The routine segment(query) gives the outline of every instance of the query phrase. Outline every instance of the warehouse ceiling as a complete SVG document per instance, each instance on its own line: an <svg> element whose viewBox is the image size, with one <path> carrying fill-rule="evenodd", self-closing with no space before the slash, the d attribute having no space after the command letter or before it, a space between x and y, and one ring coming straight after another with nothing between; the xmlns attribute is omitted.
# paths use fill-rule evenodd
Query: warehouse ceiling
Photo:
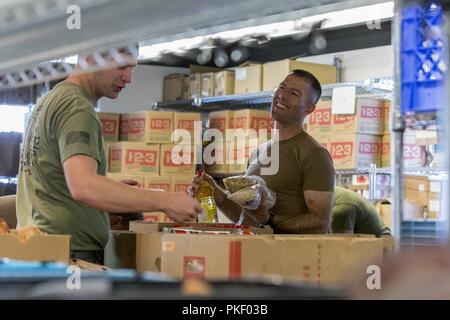
<svg viewBox="0 0 450 320"><path fill-rule="evenodd" d="M208 62L204 63L205 66L217 67L214 58L215 51L230 56L232 52L237 49L240 50L244 48L245 60L257 62L265 62L278 60L288 58L300 58L304 56L309 56L388 45L391 45L391 27L392 21L389 19L380 22L379 27L369 30L366 24L357 25L319 31L313 31L306 36L299 38L289 36L273 38L267 37L255 38L252 44L244 47L237 42L231 43L218 40L214 43L214 49L212 49L212 55ZM155 59L149 59L139 64L179 67L188 67L192 64L199 64L198 57L202 54L200 49L193 49L180 53L167 53ZM242 60L233 61L233 59L228 58L226 65L221 67L231 67L236 66L243 62ZM321 45L316 45L319 40Z"/></svg>
<svg viewBox="0 0 450 320"><path fill-rule="evenodd" d="M0 72L15 71L44 62L77 54L103 50L135 41L144 41L148 45L252 26L283 21L386 1L380 0L348 0L344 1L328 0L226 0L188 0L178 1L156 0L151 1L145 0L124 1L120 0L99 0L95 1L83 0L23 0L19 1L0 1ZM80 22L79 28L69 28L67 23L70 16L68 9L69 4L79 8Z"/></svg>

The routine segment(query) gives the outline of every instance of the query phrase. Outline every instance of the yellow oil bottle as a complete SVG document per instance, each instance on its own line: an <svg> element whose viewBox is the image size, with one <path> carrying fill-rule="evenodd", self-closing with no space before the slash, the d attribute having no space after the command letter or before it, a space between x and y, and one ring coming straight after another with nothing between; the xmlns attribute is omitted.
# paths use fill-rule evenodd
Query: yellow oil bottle
<svg viewBox="0 0 450 320"><path fill-rule="evenodd" d="M198 217L198 222L203 223L218 223L217 207L214 198L214 189L207 181L203 180L200 183L199 187L195 193L194 198L198 201L204 211ZM199 170L197 176L203 176L203 170Z"/></svg>

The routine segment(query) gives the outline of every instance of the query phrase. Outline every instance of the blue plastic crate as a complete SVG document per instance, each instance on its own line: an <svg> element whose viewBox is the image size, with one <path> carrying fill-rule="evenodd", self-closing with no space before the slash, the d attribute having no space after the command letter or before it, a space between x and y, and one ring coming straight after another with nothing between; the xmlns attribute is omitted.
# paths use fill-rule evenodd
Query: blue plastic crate
<svg viewBox="0 0 450 320"><path fill-rule="evenodd" d="M402 112L431 112L436 111L442 107L446 101L445 81L448 73L448 58L446 54L448 50L448 45L444 27L445 19L442 8L439 4L433 3L429 3L422 7L416 4L405 7L402 11L401 34L401 108Z"/></svg>

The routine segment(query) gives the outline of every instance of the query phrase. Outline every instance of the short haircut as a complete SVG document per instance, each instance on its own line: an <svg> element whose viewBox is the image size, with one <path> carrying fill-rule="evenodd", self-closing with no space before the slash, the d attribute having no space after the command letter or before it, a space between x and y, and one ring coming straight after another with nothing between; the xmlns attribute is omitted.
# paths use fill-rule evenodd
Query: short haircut
<svg viewBox="0 0 450 320"><path fill-rule="evenodd" d="M291 76L292 75L303 78L309 82L311 88L310 93L310 99L313 104L316 104L319 100L321 96L322 92L321 84L320 83L316 77L311 73L305 70L300 69L296 69L291 72Z"/></svg>

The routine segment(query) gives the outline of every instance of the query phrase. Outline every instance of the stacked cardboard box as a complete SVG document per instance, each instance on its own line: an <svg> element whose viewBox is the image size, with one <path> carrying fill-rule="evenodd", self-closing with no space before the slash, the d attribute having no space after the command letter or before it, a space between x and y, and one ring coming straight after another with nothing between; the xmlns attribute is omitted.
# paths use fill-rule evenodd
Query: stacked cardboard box
<svg viewBox="0 0 450 320"><path fill-rule="evenodd" d="M261 92L263 87L263 64L256 64L248 62L235 69L235 94L245 94L250 93Z"/></svg>
<svg viewBox="0 0 450 320"><path fill-rule="evenodd" d="M118 141L119 137L119 129L120 115L116 113L112 113L98 112L98 116L102 127L103 136L105 141L112 142Z"/></svg>
<svg viewBox="0 0 450 320"><path fill-rule="evenodd" d="M321 84L334 83L337 81L336 73L336 66L313 63L309 63L288 59L263 64L263 91L271 91L275 90L288 74L297 69L305 70L310 72L318 79Z"/></svg>
<svg viewBox="0 0 450 320"><path fill-rule="evenodd" d="M415 130L408 129L404 131L403 140L403 163L405 167L422 167L425 163L426 152L425 149L426 147L422 145L418 145ZM382 138L382 166L388 168L391 164L391 134L385 134Z"/></svg>
<svg viewBox="0 0 450 320"><path fill-rule="evenodd" d="M148 143L171 143L171 137L173 129L173 112L149 111L144 111L140 112L130 113L128 117L129 118L128 141L136 141Z"/></svg>
<svg viewBox="0 0 450 320"><path fill-rule="evenodd" d="M334 161L335 169L368 168L372 163L379 167L381 163L381 148L383 128L383 110L384 104L383 100L375 99L357 98L355 104L355 114L332 114L332 105L331 101L322 100L317 104L316 109L309 117L307 129L310 135L326 148L330 153Z"/></svg>
<svg viewBox="0 0 450 320"><path fill-rule="evenodd" d="M404 198L408 201L424 208L423 212L422 214L419 210L417 218L441 218L440 214L441 210L444 184L442 176L428 176L408 175L404 177Z"/></svg>
<svg viewBox="0 0 450 320"><path fill-rule="evenodd" d="M108 176L114 180L119 181L130 179L135 180L146 189L156 189L166 191L184 192L195 173L197 155L200 156L201 144L195 145L195 134L201 137L201 113L144 111L121 115L123 129L121 137L128 140L110 144L108 155L109 161ZM144 216L146 220L159 221L169 221L168 217L162 212L147 212ZM173 138L178 140L176 144L172 143ZM181 181L184 186L179 186Z"/></svg>
<svg viewBox="0 0 450 320"><path fill-rule="evenodd" d="M188 76L184 74L170 74L164 78L163 101L175 101L184 99L186 95L186 83L187 83L186 79Z"/></svg>
<svg viewBox="0 0 450 320"><path fill-rule="evenodd" d="M215 88L214 92L215 96L233 95L234 93L235 79L235 72L230 70L227 70L215 73Z"/></svg>

